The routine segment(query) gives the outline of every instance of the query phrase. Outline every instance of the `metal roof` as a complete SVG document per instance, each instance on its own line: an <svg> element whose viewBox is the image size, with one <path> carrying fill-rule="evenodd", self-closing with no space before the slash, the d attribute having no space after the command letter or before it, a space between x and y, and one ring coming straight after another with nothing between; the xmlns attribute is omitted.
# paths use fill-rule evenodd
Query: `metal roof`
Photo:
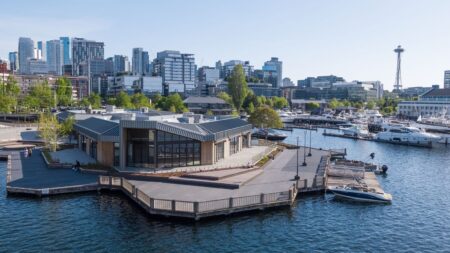
<svg viewBox="0 0 450 253"><path fill-rule="evenodd" d="M114 131L117 131L117 138L118 140L118 123L111 121L100 119L95 117L91 117L85 120L77 121L74 125L74 129L87 136L96 140L103 140L101 136L109 136L112 138L107 138L103 141L107 141L106 139L117 139L111 137L116 136ZM115 127L117 130L114 130Z"/></svg>
<svg viewBox="0 0 450 253"><path fill-rule="evenodd" d="M443 89L433 89L429 91L422 95L422 97L428 97L441 96L450 97L450 88L445 88Z"/></svg>
<svg viewBox="0 0 450 253"><path fill-rule="evenodd" d="M191 96L187 98L183 101L186 104L194 103L199 104L227 104L224 100L216 97L211 96L203 97L193 96Z"/></svg>

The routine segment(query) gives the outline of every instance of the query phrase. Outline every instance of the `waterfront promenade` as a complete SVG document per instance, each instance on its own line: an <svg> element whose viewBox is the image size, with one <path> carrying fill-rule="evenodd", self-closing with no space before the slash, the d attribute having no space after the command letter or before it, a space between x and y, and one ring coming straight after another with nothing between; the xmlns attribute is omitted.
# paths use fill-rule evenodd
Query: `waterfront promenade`
<svg viewBox="0 0 450 253"><path fill-rule="evenodd" d="M83 189L88 190L95 190L96 188L98 175L81 173L65 168L48 168L43 159L40 149L34 149L32 156L24 157L23 152L15 151L8 152L4 151L0 151L0 155L4 157L9 155L10 159L10 166L7 185L8 191L10 193L27 193L37 195L43 195L71 192L78 192Z"/></svg>

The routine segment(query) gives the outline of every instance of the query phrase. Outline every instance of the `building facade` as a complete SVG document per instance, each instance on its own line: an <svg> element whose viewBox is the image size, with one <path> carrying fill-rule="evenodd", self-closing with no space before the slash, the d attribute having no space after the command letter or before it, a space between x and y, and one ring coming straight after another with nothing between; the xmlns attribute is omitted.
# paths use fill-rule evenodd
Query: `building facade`
<svg viewBox="0 0 450 253"><path fill-rule="evenodd" d="M246 77L248 77L252 76L252 75L254 68L252 65L250 65L249 61L233 60L226 62L223 65L223 74L224 78L226 78L230 76L235 66L240 65L242 66Z"/></svg>
<svg viewBox="0 0 450 253"><path fill-rule="evenodd" d="M61 47L62 55L62 65L69 65L71 64L70 53L71 49L70 44L70 38L68 37L61 37L59 38Z"/></svg>
<svg viewBox="0 0 450 253"><path fill-rule="evenodd" d="M55 75L62 75L63 67L63 52L60 40L51 40L46 42L47 61L48 69L48 73Z"/></svg>
<svg viewBox="0 0 450 253"><path fill-rule="evenodd" d="M26 68L28 73L29 74L33 75L38 74L48 74L48 66L46 61L44 60L37 59L33 58L27 60Z"/></svg>
<svg viewBox="0 0 450 253"><path fill-rule="evenodd" d="M186 105L188 107L189 111L198 114L206 114L210 112L214 115L229 115L232 113L232 109L230 105L222 99L216 97L210 96L203 97L195 96L190 96L183 101Z"/></svg>
<svg viewBox="0 0 450 253"><path fill-rule="evenodd" d="M149 56L148 52L143 50L142 48L133 48L132 55L132 71L133 75L146 75L148 74Z"/></svg>
<svg viewBox="0 0 450 253"><path fill-rule="evenodd" d="M90 61L95 60L104 60L104 42L98 42L81 38L72 38L72 76L89 76L89 71L88 69Z"/></svg>
<svg viewBox="0 0 450 253"><path fill-rule="evenodd" d="M168 87L168 92L179 92L183 93L188 90L192 90L195 88L196 70L195 59L193 54L182 54L178 51L174 51L166 50L167 51L158 52L157 55L153 62L153 69L155 74L162 77L163 83Z"/></svg>
<svg viewBox="0 0 450 253"><path fill-rule="evenodd" d="M16 52L9 52L8 58L9 60L9 64L10 64L9 68L13 73L17 71L18 69L18 53Z"/></svg>
<svg viewBox="0 0 450 253"><path fill-rule="evenodd" d="M19 40L18 50L19 66L19 72L22 74L29 74L29 69L28 71L27 65L28 59L36 58L34 56L34 41L30 38L20 37Z"/></svg>
<svg viewBox="0 0 450 253"><path fill-rule="evenodd" d="M87 119L76 122L74 128L77 133L79 148L103 164L124 170L128 168L155 169L192 166L197 165L210 165L239 152L251 145L251 125L244 121L236 118L202 123L174 123L157 120L139 120L122 120L118 122L92 117Z"/></svg>
<svg viewBox="0 0 450 253"><path fill-rule="evenodd" d="M266 61L263 66L262 71L263 69L263 78L264 82L267 82L272 84L274 88L278 88L282 86L282 62L276 57L272 57L270 61Z"/></svg>
<svg viewBox="0 0 450 253"><path fill-rule="evenodd" d="M402 101L398 104L397 113L401 116L412 118L416 118L420 116L431 116L435 117L444 116L450 116L450 88L445 88L443 89L432 89L427 92L419 97L418 101Z"/></svg>

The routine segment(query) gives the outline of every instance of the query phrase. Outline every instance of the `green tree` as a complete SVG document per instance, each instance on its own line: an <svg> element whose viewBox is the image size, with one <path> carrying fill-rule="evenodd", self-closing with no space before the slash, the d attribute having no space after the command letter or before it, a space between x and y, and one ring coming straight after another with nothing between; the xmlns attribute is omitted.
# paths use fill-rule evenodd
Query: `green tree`
<svg viewBox="0 0 450 253"><path fill-rule="evenodd" d="M247 112L248 114L252 114L255 110L255 108L252 102L250 102L247 108Z"/></svg>
<svg viewBox="0 0 450 253"><path fill-rule="evenodd" d="M316 102L310 102L306 104L306 110L312 111L316 110L320 108L320 104Z"/></svg>
<svg viewBox="0 0 450 253"><path fill-rule="evenodd" d="M244 101L245 97L247 96L248 90L247 84L244 71L242 65L241 66L240 64L235 66L229 78L228 79L228 91L232 99L232 102L234 106L238 112L240 111Z"/></svg>
<svg viewBox="0 0 450 253"><path fill-rule="evenodd" d="M335 109L340 106L342 106L342 103L335 98L331 99L328 103L328 107L334 110Z"/></svg>
<svg viewBox="0 0 450 253"><path fill-rule="evenodd" d="M181 97L178 93L176 93L167 97L167 103L166 107L172 108L170 107L173 106L175 107L175 111L181 113L179 112L184 112L188 111L188 110L183 101Z"/></svg>
<svg viewBox="0 0 450 253"><path fill-rule="evenodd" d="M38 129L40 136L44 141L46 147L51 151L56 151L57 147L58 136L60 133L61 126L55 116L49 113L42 113L39 118L39 122Z"/></svg>
<svg viewBox="0 0 450 253"><path fill-rule="evenodd" d="M206 113L207 116L213 116L214 114L211 109L208 109Z"/></svg>
<svg viewBox="0 0 450 253"><path fill-rule="evenodd" d="M131 101L131 100L130 96L126 93L122 91L116 96L116 101L115 105L118 107L122 108L131 109L134 107Z"/></svg>
<svg viewBox="0 0 450 253"><path fill-rule="evenodd" d="M256 127L273 128L280 128L284 125L283 124L277 112L273 109L268 106L264 105L257 108L255 110L250 116L248 120L252 125Z"/></svg>
<svg viewBox="0 0 450 253"><path fill-rule="evenodd" d="M26 96L24 100L25 106L33 110L46 111L50 111L51 107L55 105L55 101L53 93L50 87L46 81L45 81L32 86L31 88L28 95Z"/></svg>
<svg viewBox="0 0 450 253"><path fill-rule="evenodd" d="M272 97L273 105L273 107L277 109L281 109L289 106L289 104L286 98L282 97Z"/></svg>
<svg viewBox="0 0 450 253"><path fill-rule="evenodd" d="M56 86L56 90L57 104L61 106L67 106L72 104L72 86L70 80L65 77L61 77L56 80L55 84Z"/></svg>
<svg viewBox="0 0 450 253"><path fill-rule="evenodd" d="M101 99L100 95L96 93L92 93L88 98L88 101L91 106L93 109L97 109L101 107Z"/></svg>
<svg viewBox="0 0 450 253"><path fill-rule="evenodd" d="M151 108L152 106L148 97L141 93L136 93L135 95L134 93L132 97L131 95L131 101L134 107L134 108L138 108L145 107Z"/></svg>
<svg viewBox="0 0 450 253"><path fill-rule="evenodd" d="M232 99L228 93L221 91L223 92L219 92L217 95L217 97L223 100L232 106L234 106Z"/></svg>
<svg viewBox="0 0 450 253"><path fill-rule="evenodd" d="M0 112L3 113L11 113L13 110L16 103L16 101L13 97L1 94L0 95Z"/></svg>
<svg viewBox="0 0 450 253"><path fill-rule="evenodd" d="M62 136L66 136L70 135L73 131L73 126L75 122L75 118L71 116L64 120L60 125L60 135Z"/></svg>
<svg viewBox="0 0 450 253"><path fill-rule="evenodd" d="M369 101L366 106L367 108L368 109L373 110L375 108L376 104L374 101Z"/></svg>

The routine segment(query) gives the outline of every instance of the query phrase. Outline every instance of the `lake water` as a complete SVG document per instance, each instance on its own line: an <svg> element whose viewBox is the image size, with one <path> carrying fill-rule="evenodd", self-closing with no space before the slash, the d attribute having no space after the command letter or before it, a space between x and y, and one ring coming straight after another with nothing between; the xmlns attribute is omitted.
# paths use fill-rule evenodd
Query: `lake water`
<svg viewBox="0 0 450 253"><path fill-rule="evenodd" d="M313 132L312 146L324 148L347 148L349 159L367 160L371 151L376 153L375 162L389 165L388 177L379 177L383 189L394 197L392 205L369 205L335 201L331 195L301 197L291 209L280 209L196 222L163 220L151 217L130 201L120 194L78 194L39 199L24 197L5 197L5 163L0 163L0 252L138 252L149 251L160 252L450 252L450 148L428 149L329 137ZM285 141L295 143L297 134L303 138L303 130L295 130Z"/></svg>

